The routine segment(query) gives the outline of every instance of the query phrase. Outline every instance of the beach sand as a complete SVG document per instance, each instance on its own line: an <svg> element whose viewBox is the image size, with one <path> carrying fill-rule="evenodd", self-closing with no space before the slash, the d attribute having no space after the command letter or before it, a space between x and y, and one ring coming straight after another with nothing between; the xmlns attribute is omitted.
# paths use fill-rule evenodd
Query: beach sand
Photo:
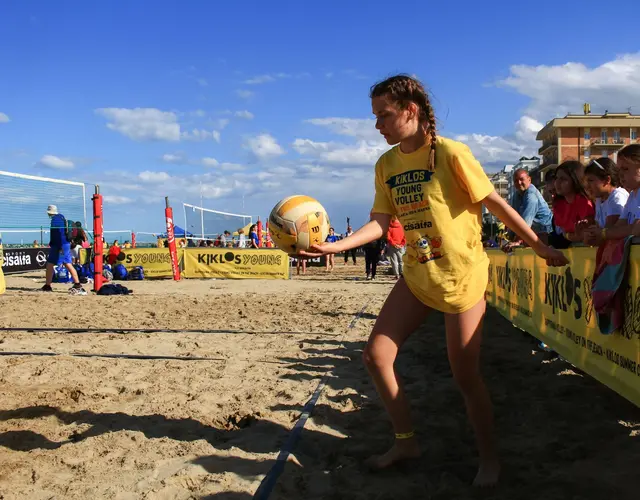
<svg viewBox="0 0 640 500"><path fill-rule="evenodd" d="M362 266L342 266L341 261L331 276L316 267L288 281L166 280L123 283L135 292L130 297L68 296L67 285L55 285L53 295L33 292L44 283L41 275L7 276L7 294L0 297L1 327L112 328L220 330L224 333L120 333L0 332L0 352L28 352L40 354L0 356L0 499L189 499L250 500L324 373L331 369L327 384L272 495L271 499L466 499L481 496L499 499L637 499L640 493L640 411L630 403L566 363L536 349L536 342L491 310L487 313L482 367L496 407L496 425L504 469L501 485L483 495L470 488L476 465L475 447L461 398L451 378L446 356L443 315L433 314L403 348L398 365L413 405L416 428L425 456L374 475L361 466L363 458L388 448L393 433L361 360L363 345L394 280L384 275L376 282L364 282ZM149 360L70 356L74 353L147 355L209 358L204 360L161 359ZM349 330L349 325L366 304L366 310Z"/></svg>

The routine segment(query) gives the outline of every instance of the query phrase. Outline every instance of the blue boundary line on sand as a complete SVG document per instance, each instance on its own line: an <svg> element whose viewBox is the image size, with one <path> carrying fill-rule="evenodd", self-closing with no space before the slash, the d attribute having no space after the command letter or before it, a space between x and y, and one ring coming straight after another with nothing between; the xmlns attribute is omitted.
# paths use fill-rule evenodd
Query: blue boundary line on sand
<svg viewBox="0 0 640 500"><path fill-rule="evenodd" d="M276 484L285 467L288 456L293 450L299 437L319 398L325 386L329 376L335 368L335 366L327 370L315 390L311 397L305 405L301 415L291 431L285 443L279 453L275 463L261 482L253 497L253 500L267 500ZM351 322L345 333L345 336L355 325L369 305L369 300L357 314ZM344 339L344 335L341 343Z"/></svg>

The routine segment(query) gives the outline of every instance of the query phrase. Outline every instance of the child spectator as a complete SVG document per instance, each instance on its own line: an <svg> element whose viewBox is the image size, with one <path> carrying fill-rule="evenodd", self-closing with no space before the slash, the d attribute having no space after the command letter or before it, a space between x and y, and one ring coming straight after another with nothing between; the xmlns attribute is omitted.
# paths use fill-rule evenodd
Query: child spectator
<svg viewBox="0 0 640 500"><path fill-rule="evenodd" d="M584 226L593 224L595 216L595 210L593 204L589 198L582 182L583 165L577 161L570 160L564 162L556 168L555 184L556 194L553 204L555 231L549 235L549 243L556 248L568 248L572 242L583 241Z"/></svg>

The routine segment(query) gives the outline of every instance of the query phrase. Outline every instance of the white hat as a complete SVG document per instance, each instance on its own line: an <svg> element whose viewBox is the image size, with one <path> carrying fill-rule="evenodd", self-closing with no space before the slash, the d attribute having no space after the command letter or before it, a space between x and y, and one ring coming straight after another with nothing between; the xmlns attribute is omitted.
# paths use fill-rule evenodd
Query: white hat
<svg viewBox="0 0 640 500"><path fill-rule="evenodd" d="M58 209L56 205L49 205L47 209L47 214L52 215L57 215L58 213Z"/></svg>

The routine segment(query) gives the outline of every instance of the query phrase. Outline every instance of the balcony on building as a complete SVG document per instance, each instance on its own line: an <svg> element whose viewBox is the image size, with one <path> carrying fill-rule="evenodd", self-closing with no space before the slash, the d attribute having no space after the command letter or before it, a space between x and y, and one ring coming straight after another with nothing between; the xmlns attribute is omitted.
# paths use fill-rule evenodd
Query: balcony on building
<svg viewBox="0 0 640 500"><path fill-rule="evenodd" d="M538 153L541 155L544 155L549 153L555 149L557 149L558 143L558 139L557 137L553 137L552 139L545 140L542 145L539 149Z"/></svg>
<svg viewBox="0 0 640 500"><path fill-rule="evenodd" d="M621 137L616 138L606 138L608 139L597 138L591 139L590 143L590 147L600 148L617 149L624 147L625 145L624 139Z"/></svg>

